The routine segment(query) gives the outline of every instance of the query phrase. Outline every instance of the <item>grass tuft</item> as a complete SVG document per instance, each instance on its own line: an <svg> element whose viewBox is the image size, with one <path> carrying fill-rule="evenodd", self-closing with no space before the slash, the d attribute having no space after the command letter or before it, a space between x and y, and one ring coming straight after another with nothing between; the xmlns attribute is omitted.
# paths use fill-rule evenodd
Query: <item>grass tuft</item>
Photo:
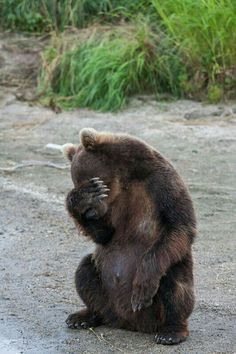
<svg viewBox="0 0 236 354"><path fill-rule="evenodd" d="M102 111L115 111L125 106L130 96L140 93L157 93L170 92L178 95L180 91L177 78L181 71L181 65L174 51L167 53L168 46L161 39L161 34L154 33L144 19L140 18L137 22L131 25L121 26L105 31L99 31L91 36L89 40L83 42L79 41L72 50L66 50L61 54L61 48L56 49L52 47L47 50L44 56L45 68L47 68L47 76L43 70L42 89L47 85L49 94L60 97L60 104L66 107L88 107Z"/></svg>
<svg viewBox="0 0 236 354"><path fill-rule="evenodd" d="M236 67L236 4L234 0L200 0L196 1L190 0L153 0L152 2L158 14L161 18L163 27L166 33L173 42L176 47L179 48L179 52L192 79L192 85L196 84L196 91L202 90L206 87L218 82L223 89L230 85L230 80L232 85L235 85L235 77L231 75Z"/></svg>

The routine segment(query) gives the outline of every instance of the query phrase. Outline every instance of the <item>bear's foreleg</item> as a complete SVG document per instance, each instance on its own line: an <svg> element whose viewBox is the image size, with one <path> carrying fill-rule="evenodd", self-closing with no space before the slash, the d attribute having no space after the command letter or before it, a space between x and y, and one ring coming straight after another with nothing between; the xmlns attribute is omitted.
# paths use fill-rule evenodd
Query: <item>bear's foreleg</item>
<svg viewBox="0 0 236 354"><path fill-rule="evenodd" d="M87 235L91 236L94 241L99 244L104 244L108 243L111 239L114 233L114 228L108 221L106 214L108 210L108 206L104 199L109 196L106 194L109 190L105 184L98 178L94 178L83 184L80 188L74 189L70 191L67 197L66 202L67 208L70 214L74 219L84 230Z"/></svg>
<svg viewBox="0 0 236 354"><path fill-rule="evenodd" d="M158 290L161 278L165 275L170 267L183 259L189 251L191 246L191 241L187 231L183 229L168 231L164 230L160 237L147 252L143 257L134 277L131 301L133 312L149 306L153 303L153 298L156 294Z"/></svg>

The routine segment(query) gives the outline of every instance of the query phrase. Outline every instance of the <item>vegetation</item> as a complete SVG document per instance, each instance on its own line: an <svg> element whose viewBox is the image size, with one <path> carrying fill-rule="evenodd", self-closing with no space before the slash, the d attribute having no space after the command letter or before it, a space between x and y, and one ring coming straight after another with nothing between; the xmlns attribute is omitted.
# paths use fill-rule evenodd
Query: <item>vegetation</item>
<svg viewBox="0 0 236 354"><path fill-rule="evenodd" d="M182 68L178 58L174 52L166 52L170 48L165 48L160 35L154 33L142 18L134 24L120 26L107 30L101 28L93 33L88 40L78 40L69 51L61 49L66 46L67 36L45 52L43 58L45 64L42 73L42 88L47 87L48 95L54 95L64 107L90 107L94 109L105 111L114 111L123 107L130 96L139 93L161 93L169 91L176 95L180 93L179 86L174 80L173 74L181 73Z"/></svg>
<svg viewBox="0 0 236 354"><path fill-rule="evenodd" d="M84 27L93 22L101 22L108 21L113 22L122 19L130 18L139 12L144 12L148 13L151 7L147 0L89 0L0 0L0 23L3 28L15 29L32 32L42 32L54 30L62 31L69 26L80 28Z"/></svg>
<svg viewBox="0 0 236 354"><path fill-rule="evenodd" d="M122 108L133 94L152 93L158 98L164 94L170 94L175 97L187 97L208 100L213 103L226 98L235 98L236 70L236 0L119 0L40 0L0 0L0 23L2 28L35 32L54 31L51 44L43 54L43 62L38 91L55 100L64 107L89 107L104 111L109 110L113 111Z"/></svg>
<svg viewBox="0 0 236 354"><path fill-rule="evenodd" d="M200 90L207 89L210 95L221 97L223 96L218 93L226 91L231 94L236 85L236 48L235 44L236 38L236 2L233 0L167 0L163 1L159 0L153 0L153 4L161 18L162 25L165 29L166 34L173 40L173 44L180 49L180 54L183 59L185 64L193 79L193 85ZM219 84L221 88L219 91Z"/></svg>

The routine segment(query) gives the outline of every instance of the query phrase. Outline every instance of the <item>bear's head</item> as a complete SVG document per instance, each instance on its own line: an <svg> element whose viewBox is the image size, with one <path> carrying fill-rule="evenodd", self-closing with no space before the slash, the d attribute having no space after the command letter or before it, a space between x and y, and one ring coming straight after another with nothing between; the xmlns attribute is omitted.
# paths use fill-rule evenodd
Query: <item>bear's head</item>
<svg viewBox="0 0 236 354"><path fill-rule="evenodd" d="M153 158L153 149L142 141L131 136L123 134L115 134L102 132L98 132L91 128L83 128L80 133L80 145L66 144L64 149L64 153L71 163L71 175L75 188L79 188L85 181L98 176L109 188L115 187L116 195L118 190L125 189L133 179L140 180L146 177L149 173Z"/></svg>
<svg viewBox="0 0 236 354"><path fill-rule="evenodd" d="M113 138L112 134L100 133L95 130L91 128L84 128L80 133L80 145L66 144L64 147L64 154L71 163L71 172L72 180L76 189L84 182L93 178L98 177L108 186L110 186L111 182L117 179L118 173L117 166L115 166L113 159L108 155L110 155L107 151L107 146L115 137Z"/></svg>

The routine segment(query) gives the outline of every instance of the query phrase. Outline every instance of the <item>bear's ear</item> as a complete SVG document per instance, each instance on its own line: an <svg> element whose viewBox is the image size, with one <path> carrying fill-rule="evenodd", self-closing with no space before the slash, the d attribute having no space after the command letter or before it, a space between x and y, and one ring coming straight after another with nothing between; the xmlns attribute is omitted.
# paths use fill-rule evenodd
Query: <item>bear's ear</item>
<svg viewBox="0 0 236 354"><path fill-rule="evenodd" d="M80 135L80 139L81 143L86 150L94 150L98 142L99 134L95 129L91 128L85 128L81 130Z"/></svg>
<svg viewBox="0 0 236 354"><path fill-rule="evenodd" d="M72 161L73 157L75 154L77 150L77 147L73 144L69 143L62 145L62 151L64 156L70 161Z"/></svg>

